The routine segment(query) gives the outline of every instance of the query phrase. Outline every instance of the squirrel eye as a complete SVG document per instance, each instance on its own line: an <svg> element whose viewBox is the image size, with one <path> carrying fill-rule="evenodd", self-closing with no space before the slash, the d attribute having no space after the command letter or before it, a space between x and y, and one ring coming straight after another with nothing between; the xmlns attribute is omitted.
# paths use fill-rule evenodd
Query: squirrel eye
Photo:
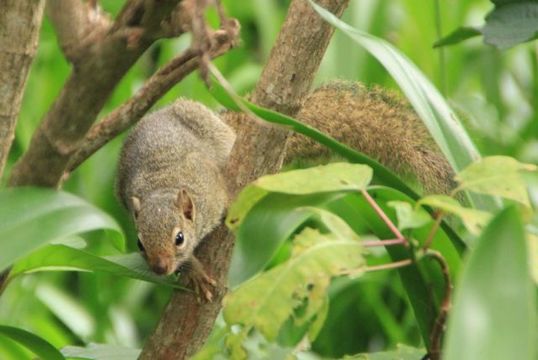
<svg viewBox="0 0 538 360"><path fill-rule="evenodd" d="M142 243L138 237L137 244L137 245L140 251L143 252L145 251L144 247Z"/></svg>
<svg viewBox="0 0 538 360"><path fill-rule="evenodd" d="M180 231L179 231L176 236L175 241L176 246L179 246L183 244L184 242L184 236L182 232Z"/></svg>

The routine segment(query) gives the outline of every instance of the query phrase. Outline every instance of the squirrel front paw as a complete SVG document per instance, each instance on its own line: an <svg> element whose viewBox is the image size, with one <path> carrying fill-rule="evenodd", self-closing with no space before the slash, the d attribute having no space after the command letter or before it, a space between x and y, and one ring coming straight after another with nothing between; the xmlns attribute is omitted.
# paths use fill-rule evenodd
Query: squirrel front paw
<svg viewBox="0 0 538 360"><path fill-rule="evenodd" d="M216 290L217 282L206 273L201 263L194 256L188 263L181 266L180 271L184 280L183 283L189 288L193 290L199 302L212 302L213 298L214 290Z"/></svg>

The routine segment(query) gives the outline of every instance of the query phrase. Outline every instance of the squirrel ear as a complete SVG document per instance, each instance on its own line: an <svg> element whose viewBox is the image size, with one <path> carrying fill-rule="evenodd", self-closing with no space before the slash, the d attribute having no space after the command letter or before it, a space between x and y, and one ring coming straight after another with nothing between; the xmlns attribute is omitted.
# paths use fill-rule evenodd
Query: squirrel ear
<svg viewBox="0 0 538 360"><path fill-rule="evenodd" d="M191 221L193 221L194 217L194 205L192 200L188 193L185 189L181 189L178 193L176 201L177 206L185 217L187 219Z"/></svg>
<svg viewBox="0 0 538 360"><path fill-rule="evenodd" d="M131 199L131 204L134 214L135 219L137 217L141 207L140 203L140 199L138 197L132 196Z"/></svg>

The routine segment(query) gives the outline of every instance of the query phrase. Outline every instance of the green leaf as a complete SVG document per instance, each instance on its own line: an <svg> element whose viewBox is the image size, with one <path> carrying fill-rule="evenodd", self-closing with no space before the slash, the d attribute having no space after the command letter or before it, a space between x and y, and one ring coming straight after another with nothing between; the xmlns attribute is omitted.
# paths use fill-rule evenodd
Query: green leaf
<svg viewBox="0 0 538 360"><path fill-rule="evenodd" d="M23 274L40 271L75 271L106 272L119 276L132 278L177 288L182 288L176 280L172 277L157 276L149 269L146 263L138 253L133 253L124 255L101 257L88 252L63 245L50 245L33 253L15 264L10 273L10 279Z"/></svg>
<svg viewBox="0 0 538 360"><path fill-rule="evenodd" d="M444 37L436 41L433 46L435 48L456 44L468 39L482 34L482 30L477 28L471 27L460 27Z"/></svg>
<svg viewBox="0 0 538 360"><path fill-rule="evenodd" d="M521 163L515 159L507 156L490 156L482 159L470 165L462 171L455 178L460 184L457 190L462 189L511 199L530 207L530 204L527 192L527 187L521 172L538 171L538 165Z"/></svg>
<svg viewBox="0 0 538 360"><path fill-rule="evenodd" d="M432 221L430 216L427 211L420 207L413 207L409 202L401 201L391 201L386 204L396 210L396 214L398 221L398 229L402 231L406 229L419 228L423 226Z"/></svg>
<svg viewBox="0 0 538 360"><path fill-rule="evenodd" d="M294 170L272 175L263 176L244 188L231 206L227 216L226 223L231 230L236 230L254 205L262 199L270 192L276 192L297 195L301 195L326 192L345 191L359 191L365 188L370 183L372 176L372 169L365 165L345 163L333 163L327 165L314 167L306 169Z"/></svg>
<svg viewBox="0 0 538 360"><path fill-rule="evenodd" d="M236 240L229 275L229 284L233 287L246 280L265 268L281 245L306 221L311 217L312 213L304 207L319 206L344 195L343 193L328 193L297 196L278 193L270 193L252 208L236 233Z"/></svg>
<svg viewBox="0 0 538 360"><path fill-rule="evenodd" d="M333 163L326 165L318 166L306 169L294 170L273 175L264 176L253 182L253 185L270 192L276 192L299 195L325 192L342 191L358 191L366 189L372 178L372 170L369 166L357 164L343 163Z"/></svg>
<svg viewBox="0 0 538 360"><path fill-rule="evenodd" d="M60 351L67 357L71 357L83 359L98 360L137 360L141 351L138 349L129 348L117 345L101 344L90 343L87 347L67 346Z"/></svg>
<svg viewBox="0 0 538 360"><path fill-rule="evenodd" d="M468 259L457 288L449 322L443 358L447 360L506 359L531 360L536 359L536 313L535 290L531 282L526 241L522 221L516 207L510 207L497 214L478 239L476 247Z"/></svg>
<svg viewBox="0 0 538 360"><path fill-rule="evenodd" d="M485 44L495 45L499 49L506 49L521 43L536 39L538 32L538 2L528 0L502 4L502 6L498 6L490 13L486 16L486 24L483 30Z"/></svg>
<svg viewBox="0 0 538 360"><path fill-rule="evenodd" d="M0 250L0 271L6 268L19 259L49 242L72 236L72 235L99 229L111 230L107 233L117 247L124 248L124 238L120 227L109 215L76 196L64 192L41 188L11 188L0 190Z"/></svg>
<svg viewBox="0 0 538 360"><path fill-rule="evenodd" d="M65 360L64 356L53 346L45 340L25 330L8 326L0 325L0 335L4 336L18 343L31 351L42 359L51 360Z"/></svg>
<svg viewBox="0 0 538 360"><path fill-rule="evenodd" d="M358 356L347 357L344 359L353 360L417 360L422 359L427 352L425 349L419 349L404 345L397 345L397 350L390 351L384 352L378 352L356 355Z"/></svg>
<svg viewBox="0 0 538 360"><path fill-rule="evenodd" d="M420 200L417 204L423 205L427 205L457 216L462 220L465 226L469 231L471 233L475 235L479 234L484 227L491 218L491 214L483 211L464 207L455 199L445 195L430 195Z"/></svg>
<svg viewBox="0 0 538 360"><path fill-rule="evenodd" d="M235 344L236 349L240 339L244 338L251 328L255 328L270 341L276 338L282 325L293 313L296 308L306 303L307 310L310 314L314 314L324 307L326 289L332 277L352 272L356 275L360 274L365 268L365 262L362 255L363 251L359 241L351 239L340 238L334 234L322 234L318 231L310 228L305 228L294 240L293 254L290 260L244 283L224 299L224 318L228 325L242 324L242 331L238 334L231 334L230 342Z"/></svg>

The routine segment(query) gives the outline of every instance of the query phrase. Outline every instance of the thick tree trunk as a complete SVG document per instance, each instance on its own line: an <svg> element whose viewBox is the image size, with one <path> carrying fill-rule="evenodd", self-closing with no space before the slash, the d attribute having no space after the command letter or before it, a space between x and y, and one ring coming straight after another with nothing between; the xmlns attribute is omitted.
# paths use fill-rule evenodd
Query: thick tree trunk
<svg viewBox="0 0 538 360"><path fill-rule="evenodd" d="M13 140L16 123L20 110L21 102L31 63L35 55L37 48L45 1L41 0L0 0L0 7L0 101L0 178Z"/></svg>
<svg viewBox="0 0 538 360"><path fill-rule="evenodd" d="M289 12L267 64L252 96L253 101L260 105L291 115L296 114L310 87L333 31L312 9L306 0L293 0L290 6ZM146 343L139 359L184 359L190 357L200 349L210 332L221 307L234 240L223 225L221 226L206 239L197 250L198 257L220 285L213 302L200 304L190 292L175 292L162 317L154 333ZM267 126L253 120L245 118L228 165L227 178L230 190L233 197L249 182L264 174L273 173L279 170L288 132L280 128ZM336 14L341 15L349 0L320 0L318 3Z"/></svg>

